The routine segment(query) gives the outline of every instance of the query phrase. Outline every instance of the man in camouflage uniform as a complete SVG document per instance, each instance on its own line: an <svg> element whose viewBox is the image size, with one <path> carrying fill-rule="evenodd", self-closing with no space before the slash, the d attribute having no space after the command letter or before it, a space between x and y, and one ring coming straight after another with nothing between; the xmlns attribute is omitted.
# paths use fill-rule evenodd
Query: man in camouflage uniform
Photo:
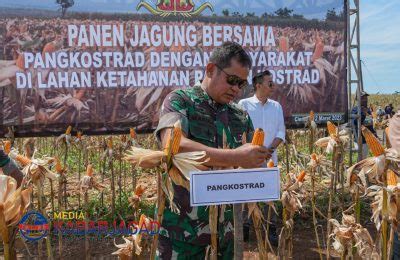
<svg viewBox="0 0 400 260"><path fill-rule="evenodd" d="M21 185L23 177L23 174L18 168L12 159L4 152L3 148L0 147L0 167L1 169L4 174L14 178L17 182L17 187L19 187Z"/></svg>
<svg viewBox="0 0 400 260"><path fill-rule="evenodd" d="M245 132L249 141L253 131L253 127L249 115L231 103L238 95L241 88L247 87L247 78L252 61L240 45L228 42L214 50L207 65L205 78L200 84L188 89L173 91L165 99L161 111L159 124L155 133L165 148L166 136L176 121L181 120L183 135L180 147L180 152L198 151L205 151L210 159L206 166L215 167L231 167L236 166L246 168L260 167L269 155L267 148L246 144L242 146L242 134ZM180 212L179 214L172 212L167 204L164 213L159 240L159 245L157 255L158 259L205 259L207 247L211 244L208 207L190 207L189 191L180 186L174 185L174 201ZM233 259L233 214L231 206L227 206L223 212L219 211L218 222L218 259ZM230 150L217 149L223 147L223 132L225 132Z"/></svg>

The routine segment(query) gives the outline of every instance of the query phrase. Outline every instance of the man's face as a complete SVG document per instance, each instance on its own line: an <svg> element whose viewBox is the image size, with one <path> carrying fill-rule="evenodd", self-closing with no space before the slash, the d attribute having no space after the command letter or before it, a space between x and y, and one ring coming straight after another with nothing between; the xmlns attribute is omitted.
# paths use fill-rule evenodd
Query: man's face
<svg viewBox="0 0 400 260"><path fill-rule="evenodd" d="M275 89L275 85L273 81L271 76L267 76L267 75L263 77L263 80L261 84L257 84L257 89L256 91L257 95L264 98L268 98L269 97L274 93Z"/></svg>
<svg viewBox="0 0 400 260"><path fill-rule="evenodd" d="M361 106L363 107L367 107L368 105L368 96L366 95L362 96L361 97Z"/></svg>
<svg viewBox="0 0 400 260"><path fill-rule="evenodd" d="M223 71L218 68L215 64L209 63L207 66L206 70L207 75L210 79L209 84L207 88L207 92L213 100L220 104L225 104L229 103L239 96L240 90L238 84L232 85L227 82L228 75L233 75L238 77L243 80L247 80L248 75L249 71L248 67L242 65L235 60L231 60L231 66L223 69Z"/></svg>

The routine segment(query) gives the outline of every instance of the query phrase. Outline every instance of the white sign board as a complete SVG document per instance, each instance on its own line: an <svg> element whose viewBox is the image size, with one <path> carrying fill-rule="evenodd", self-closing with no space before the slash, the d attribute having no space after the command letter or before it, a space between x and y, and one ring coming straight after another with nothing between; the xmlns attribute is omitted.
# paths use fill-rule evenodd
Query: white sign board
<svg viewBox="0 0 400 260"><path fill-rule="evenodd" d="M258 168L254 169L236 169L194 172L190 172L190 196L191 206L217 205L226 204L245 203L249 202L272 201L280 199L280 174L278 168Z"/></svg>

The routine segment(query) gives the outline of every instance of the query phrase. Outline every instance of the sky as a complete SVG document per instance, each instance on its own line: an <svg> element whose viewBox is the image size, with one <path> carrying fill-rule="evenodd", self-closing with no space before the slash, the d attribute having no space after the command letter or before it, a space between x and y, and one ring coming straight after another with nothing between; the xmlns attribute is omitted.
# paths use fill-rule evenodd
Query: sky
<svg viewBox="0 0 400 260"><path fill-rule="evenodd" d="M400 58L400 30L399 26L400 22L400 0L362 0L360 8L361 54L361 60L366 64L362 66L363 71L364 90L370 93L393 93L400 90L400 68L399 64Z"/></svg>
<svg viewBox="0 0 400 260"><path fill-rule="evenodd" d="M397 77L400 73L400 66L397 64L400 59L400 30L398 26L400 23L400 0L360 0L361 38L361 54L364 85L364 89L370 93L393 93L400 90L400 82ZM237 11L241 12L246 9L250 12L254 12L258 14L265 12L271 13L281 7L285 6L297 13L303 14L307 18L323 19L327 10L333 8L339 11L343 4L343 0L233 0L229 1L223 0L213 0L215 11L218 15L225 9L229 9L230 13ZM96 6L95 11L104 12L135 12L135 8L140 0L75 0L75 5L69 10L74 11L85 11L94 10L92 6ZM57 10L57 6L54 0L0 0L0 6L15 7L30 7ZM207 0L195 0L196 7ZM158 2L155 0L145 0L148 2Z"/></svg>

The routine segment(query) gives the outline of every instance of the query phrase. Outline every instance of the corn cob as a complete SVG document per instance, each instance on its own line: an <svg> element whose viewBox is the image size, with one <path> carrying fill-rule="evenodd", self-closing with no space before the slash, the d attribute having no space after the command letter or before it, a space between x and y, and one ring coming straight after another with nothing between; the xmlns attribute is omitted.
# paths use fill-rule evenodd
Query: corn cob
<svg viewBox="0 0 400 260"><path fill-rule="evenodd" d="M357 174L355 174L353 173L350 178L350 184L352 184L357 181L358 177Z"/></svg>
<svg viewBox="0 0 400 260"><path fill-rule="evenodd" d="M275 165L273 161L271 160L269 160L267 164L267 168L273 168Z"/></svg>
<svg viewBox="0 0 400 260"><path fill-rule="evenodd" d="M365 138L367 144L373 155L376 157L381 155L385 153L384 148L380 143L376 137L365 127L362 127L362 133Z"/></svg>
<svg viewBox="0 0 400 260"><path fill-rule="evenodd" d="M25 69L25 63L24 54L23 53L19 54L19 55L16 61L16 65L21 69Z"/></svg>
<svg viewBox="0 0 400 260"><path fill-rule="evenodd" d="M309 114L309 119L310 123L312 121L314 121L315 115L314 111L312 109Z"/></svg>
<svg viewBox="0 0 400 260"><path fill-rule="evenodd" d="M311 159L315 161L317 161L317 155L314 153L311 154Z"/></svg>
<svg viewBox="0 0 400 260"><path fill-rule="evenodd" d="M136 133L134 128L130 128L130 136L132 139L136 139Z"/></svg>
<svg viewBox="0 0 400 260"><path fill-rule="evenodd" d="M68 126L68 127L65 132L65 135L70 135L71 134L72 126Z"/></svg>
<svg viewBox="0 0 400 260"><path fill-rule="evenodd" d="M15 159L23 166L25 166L31 163L31 160L28 158L22 155L18 154L19 155L16 155Z"/></svg>
<svg viewBox="0 0 400 260"><path fill-rule="evenodd" d="M93 168L91 164L88 164L87 167L86 171L86 175L92 177L93 175Z"/></svg>
<svg viewBox="0 0 400 260"><path fill-rule="evenodd" d="M175 126L172 131L170 135L167 137L167 141L165 151L166 153L170 152L171 155L173 155L177 154L179 150L182 133L182 131L180 127L179 126ZM172 142L171 140L172 137Z"/></svg>
<svg viewBox="0 0 400 260"><path fill-rule="evenodd" d="M56 172L60 174L61 172L62 174L62 170L63 170L59 159L57 158L59 157L55 157L55 164L56 162L55 166Z"/></svg>
<svg viewBox="0 0 400 260"><path fill-rule="evenodd" d="M135 193L135 195L139 196L139 197L143 195L143 194L146 189L144 186L140 185L138 186L137 186L134 193Z"/></svg>
<svg viewBox="0 0 400 260"><path fill-rule="evenodd" d="M393 171L389 169L387 172L387 185L390 186L397 186L397 176Z"/></svg>
<svg viewBox="0 0 400 260"><path fill-rule="evenodd" d="M337 135L337 128L332 122L328 121L327 124L327 128L329 135L333 136Z"/></svg>
<svg viewBox="0 0 400 260"><path fill-rule="evenodd" d="M304 180L306 175L306 171L303 171L298 175L297 180L302 183Z"/></svg>
<svg viewBox="0 0 400 260"><path fill-rule="evenodd" d="M7 140L8 141L4 141L4 152L7 154L9 154L11 150L11 142Z"/></svg>
<svg viewBox="0 0 400 260"><path fill-rule="evenodd" d="M113 141L111 136L109 139L108 137L107 143L107 147L110 149L112 149L113 145Z"/></svg>
<svg viewBox="0 0 400 260"><path fill-rule="evenodd" d="M261 128L257 128L254 133L252 141L252 145L256 145L260 146L264 144L264 139L265 135L263 130Z"/></svg>
<svg viewBox="0 0 400 260"><path fill-rule="evenodd" d="M43 49L42 53L43 57L45 53L51 53L56 51L57 50L55 44L52 42L50 42L46 44Z"/></svg>

